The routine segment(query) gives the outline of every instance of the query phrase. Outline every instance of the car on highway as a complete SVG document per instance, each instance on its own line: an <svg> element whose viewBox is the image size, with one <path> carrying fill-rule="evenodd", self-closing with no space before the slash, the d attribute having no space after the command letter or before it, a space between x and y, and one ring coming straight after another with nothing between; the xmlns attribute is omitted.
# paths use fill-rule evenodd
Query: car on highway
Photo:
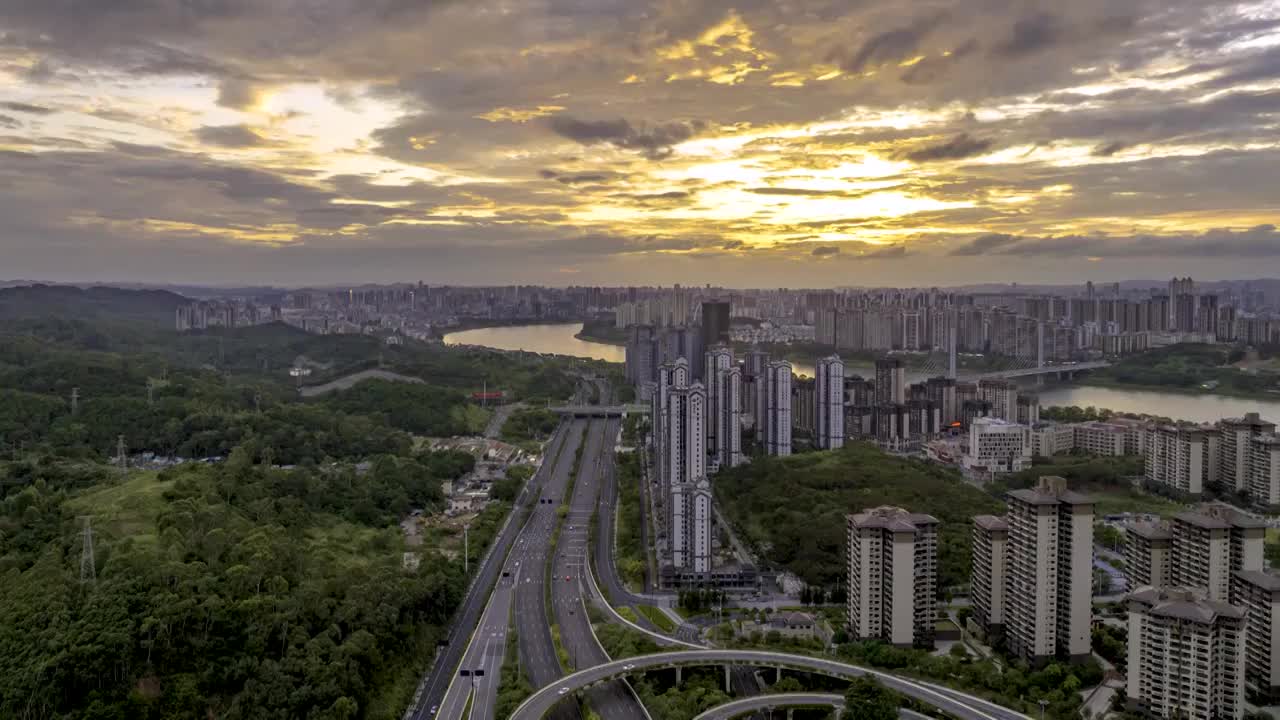
<svg viewBox="0 0 1280 720"><path fill-rule="evenodd" d="M570 691L570 687L562 687L558 690L560 695L564 695L566 694Z"/></svg>

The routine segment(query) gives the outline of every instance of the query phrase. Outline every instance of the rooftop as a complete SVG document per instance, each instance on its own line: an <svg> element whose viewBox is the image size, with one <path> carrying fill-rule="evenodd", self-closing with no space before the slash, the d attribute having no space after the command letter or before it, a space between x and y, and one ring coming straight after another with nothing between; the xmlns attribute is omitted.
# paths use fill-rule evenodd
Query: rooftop
<svg viewBox="0 0 1280 720"><path fill-rule="evenodd" d="M1146 586L1129 595L1129 600L1147 606L1147 612L1153 616L1174 618L1208 624L1220 619L1241 620L1246 616L1241 609L1224 602L1207 599L1202 591L1185 588L1161 588Z"/></svg>
<svg viewBox="0 0 1280 720"><path fill-rule="evenodd" d="M1009 496L1022 502L1034 505L1048 505L1062 503L1074 505L1094 504L1094 500L1089 496L1070 490L1065 479L1057 476L1042 476L1035 488L1022 489L1010 491Z"/></svg>
<svg viewBox="0 0 1280 720"><path fill-rule="evenodd" d="M1194 510L1179 513L1174 516L1176 520L1207 529L1256 528L1266 528L1266 523L1263 519L1253 517L1231 506L1222 504L1205 504Z"/></svg>
<svg viewBox="0 0 1280 720"><path fill-rule="evenodd" d="M980 515L973 518L974 524L989 531L1008 531L1008 524L1005 518L999 516L989 515Z"/></svg>
<svg viewBox="0 0 1280 720"><path fill-rule="evenodd" d="M1171 530L1165 525L1161 523L1150 523L1140 522L1129 525L1125 530L1150 540L1171 540L1173 536Z"/></svg>
<svg viewBox="0 0 1280 720"><path fill-rule="evenodd" d="M1270 572L1253 570L1247 571L1242 570L1234 572L1234 576L1248 583L1273 592L1280 591L1280 576L1274 574Z"/></svg>
<svg viewBox="0 0 1280 720"><path fill-rule="evenodd" d="M881 506L865 510L861 513L848 516L849 521L854 527L863 528L877 528L901 532L913 532L925 525L939 525L939 520L933 516L925 514L911 513L901 508L890 506Z"/></svg>

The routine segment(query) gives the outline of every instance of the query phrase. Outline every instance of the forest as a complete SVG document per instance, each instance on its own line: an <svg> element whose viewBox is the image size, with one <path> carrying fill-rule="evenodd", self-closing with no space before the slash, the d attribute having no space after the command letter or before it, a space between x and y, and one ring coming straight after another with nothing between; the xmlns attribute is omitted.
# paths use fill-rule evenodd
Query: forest
<svg viewBox="0 0 1280 720"><path fill-rule="evenodd" d="M441 484L470 472L475 460L466 453L418 451L415 436L473 433L489 414L469 399L485 383L516 396L564 400L575 384L569 361L407 342L393 348L366 336L314 336L283 325L177 333L170 330L176 294L107 289L0 289L0 717L29 719L310 718L399 718L466 588L462 559L445 531L435 529L424 546L408 548L397 523L413 509L432 514L444 507ZM424 379L425 384L366 381L344 390L303 401L287 371L302 355L320 378L378 365ZM478 559L510 505L497 501L472 522L470 553ZM128 471L119 469L115 455L122 441L130 458ZM140 452L204 462L152 462ZM403 564L406 549L418 553L417 567ZM503 497L515 496L515 477L502 486ZM91 527L93 551L85 553L85 525Z"/></svg>
<svg viewBox="0 0 1280 720"><path fill-rule="evenodd" d="M845 515L884 505L898 506L914 512L931 514L939 519L939 588L966 583L969 573L969 537L973 515L1002 512L1002 503L970 485L953 470L919 461L895 458L866 443L853 443L839 450L796 454L786 458L764 457L717 474L712 486L723 512L745 542L770 563L793 572L811 586L833 589L846 572L842 559L847 536Z"/></svg>

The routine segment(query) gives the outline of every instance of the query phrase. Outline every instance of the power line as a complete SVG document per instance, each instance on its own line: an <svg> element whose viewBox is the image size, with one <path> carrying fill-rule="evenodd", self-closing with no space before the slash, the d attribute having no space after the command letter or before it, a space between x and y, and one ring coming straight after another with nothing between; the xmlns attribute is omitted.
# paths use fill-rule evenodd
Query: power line
<svg viewBox="0 0 1280 720"><path fill-rule="evenodd" d="M80 562L80 580L82 584L86 582L96 583L96 564L92 529L90 516L83 516L84 526L82 533L83 537L82 554Z"/></svg>

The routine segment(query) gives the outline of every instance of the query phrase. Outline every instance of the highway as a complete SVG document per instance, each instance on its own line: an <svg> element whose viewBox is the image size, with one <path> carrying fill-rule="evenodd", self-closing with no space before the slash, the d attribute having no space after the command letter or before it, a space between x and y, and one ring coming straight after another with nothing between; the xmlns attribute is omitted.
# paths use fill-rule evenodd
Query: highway
<svg viewBox="0 0 1280 720"><path fill-rule="evenodd" d="M569 506L569 511L563 522L553 562L552 607L555 621L559 628L561 641L574 668L589 667L608 662L610 658L599 644L587 615L585 598L594 586L586 580L591 524L603 469L611 460L613 440L619 429L619 420L592 420L589 426L585 449ZM586 693L589 704L605 720L647 720L647 714L625 680L616 680L592 688Z"/></svg>
<svg viewBox="0 0 1280 720"><path fill-rule="evenodd" d="M557 702L571 694L591 686L635 673L675 667L715 665L743 665L792 669L846 679L867 675L874 676L887 687L944 711L961 720L1029 720L1028 716L964 693L878 671L816 657L761 651L731 650L687 650L680 652L665 652L614 661L582 670L538 690L516 709L510 720L541 720Z"/></svg>
<svg viewBox="0 0 1280 720"><path fill-rule="evenodd" d="M782 693L761 696L728 702L699 714L693 720L728 720L748 713L776 708L795 707L828 706L842 709L845 703L843 695L819 693ZM928 716L906 709L899 709L899 716L904 720L929 720Z"/></svg>
<svg viewBox="0 0 1280 720"><path fill-rule="evenodd" d="M455 618L445 645L440 651L422 685L417 702L409 716L417 720L435 716L434 709L441 706L447 689L457 675L457 670L484 609L490 601L490 589L494 587L501 568L521 529L517 519L537 496L537 489L551 473L549 464L565 441L568 425L563 422L547 446L546 461L530 480L484 559Z"/></svg>

